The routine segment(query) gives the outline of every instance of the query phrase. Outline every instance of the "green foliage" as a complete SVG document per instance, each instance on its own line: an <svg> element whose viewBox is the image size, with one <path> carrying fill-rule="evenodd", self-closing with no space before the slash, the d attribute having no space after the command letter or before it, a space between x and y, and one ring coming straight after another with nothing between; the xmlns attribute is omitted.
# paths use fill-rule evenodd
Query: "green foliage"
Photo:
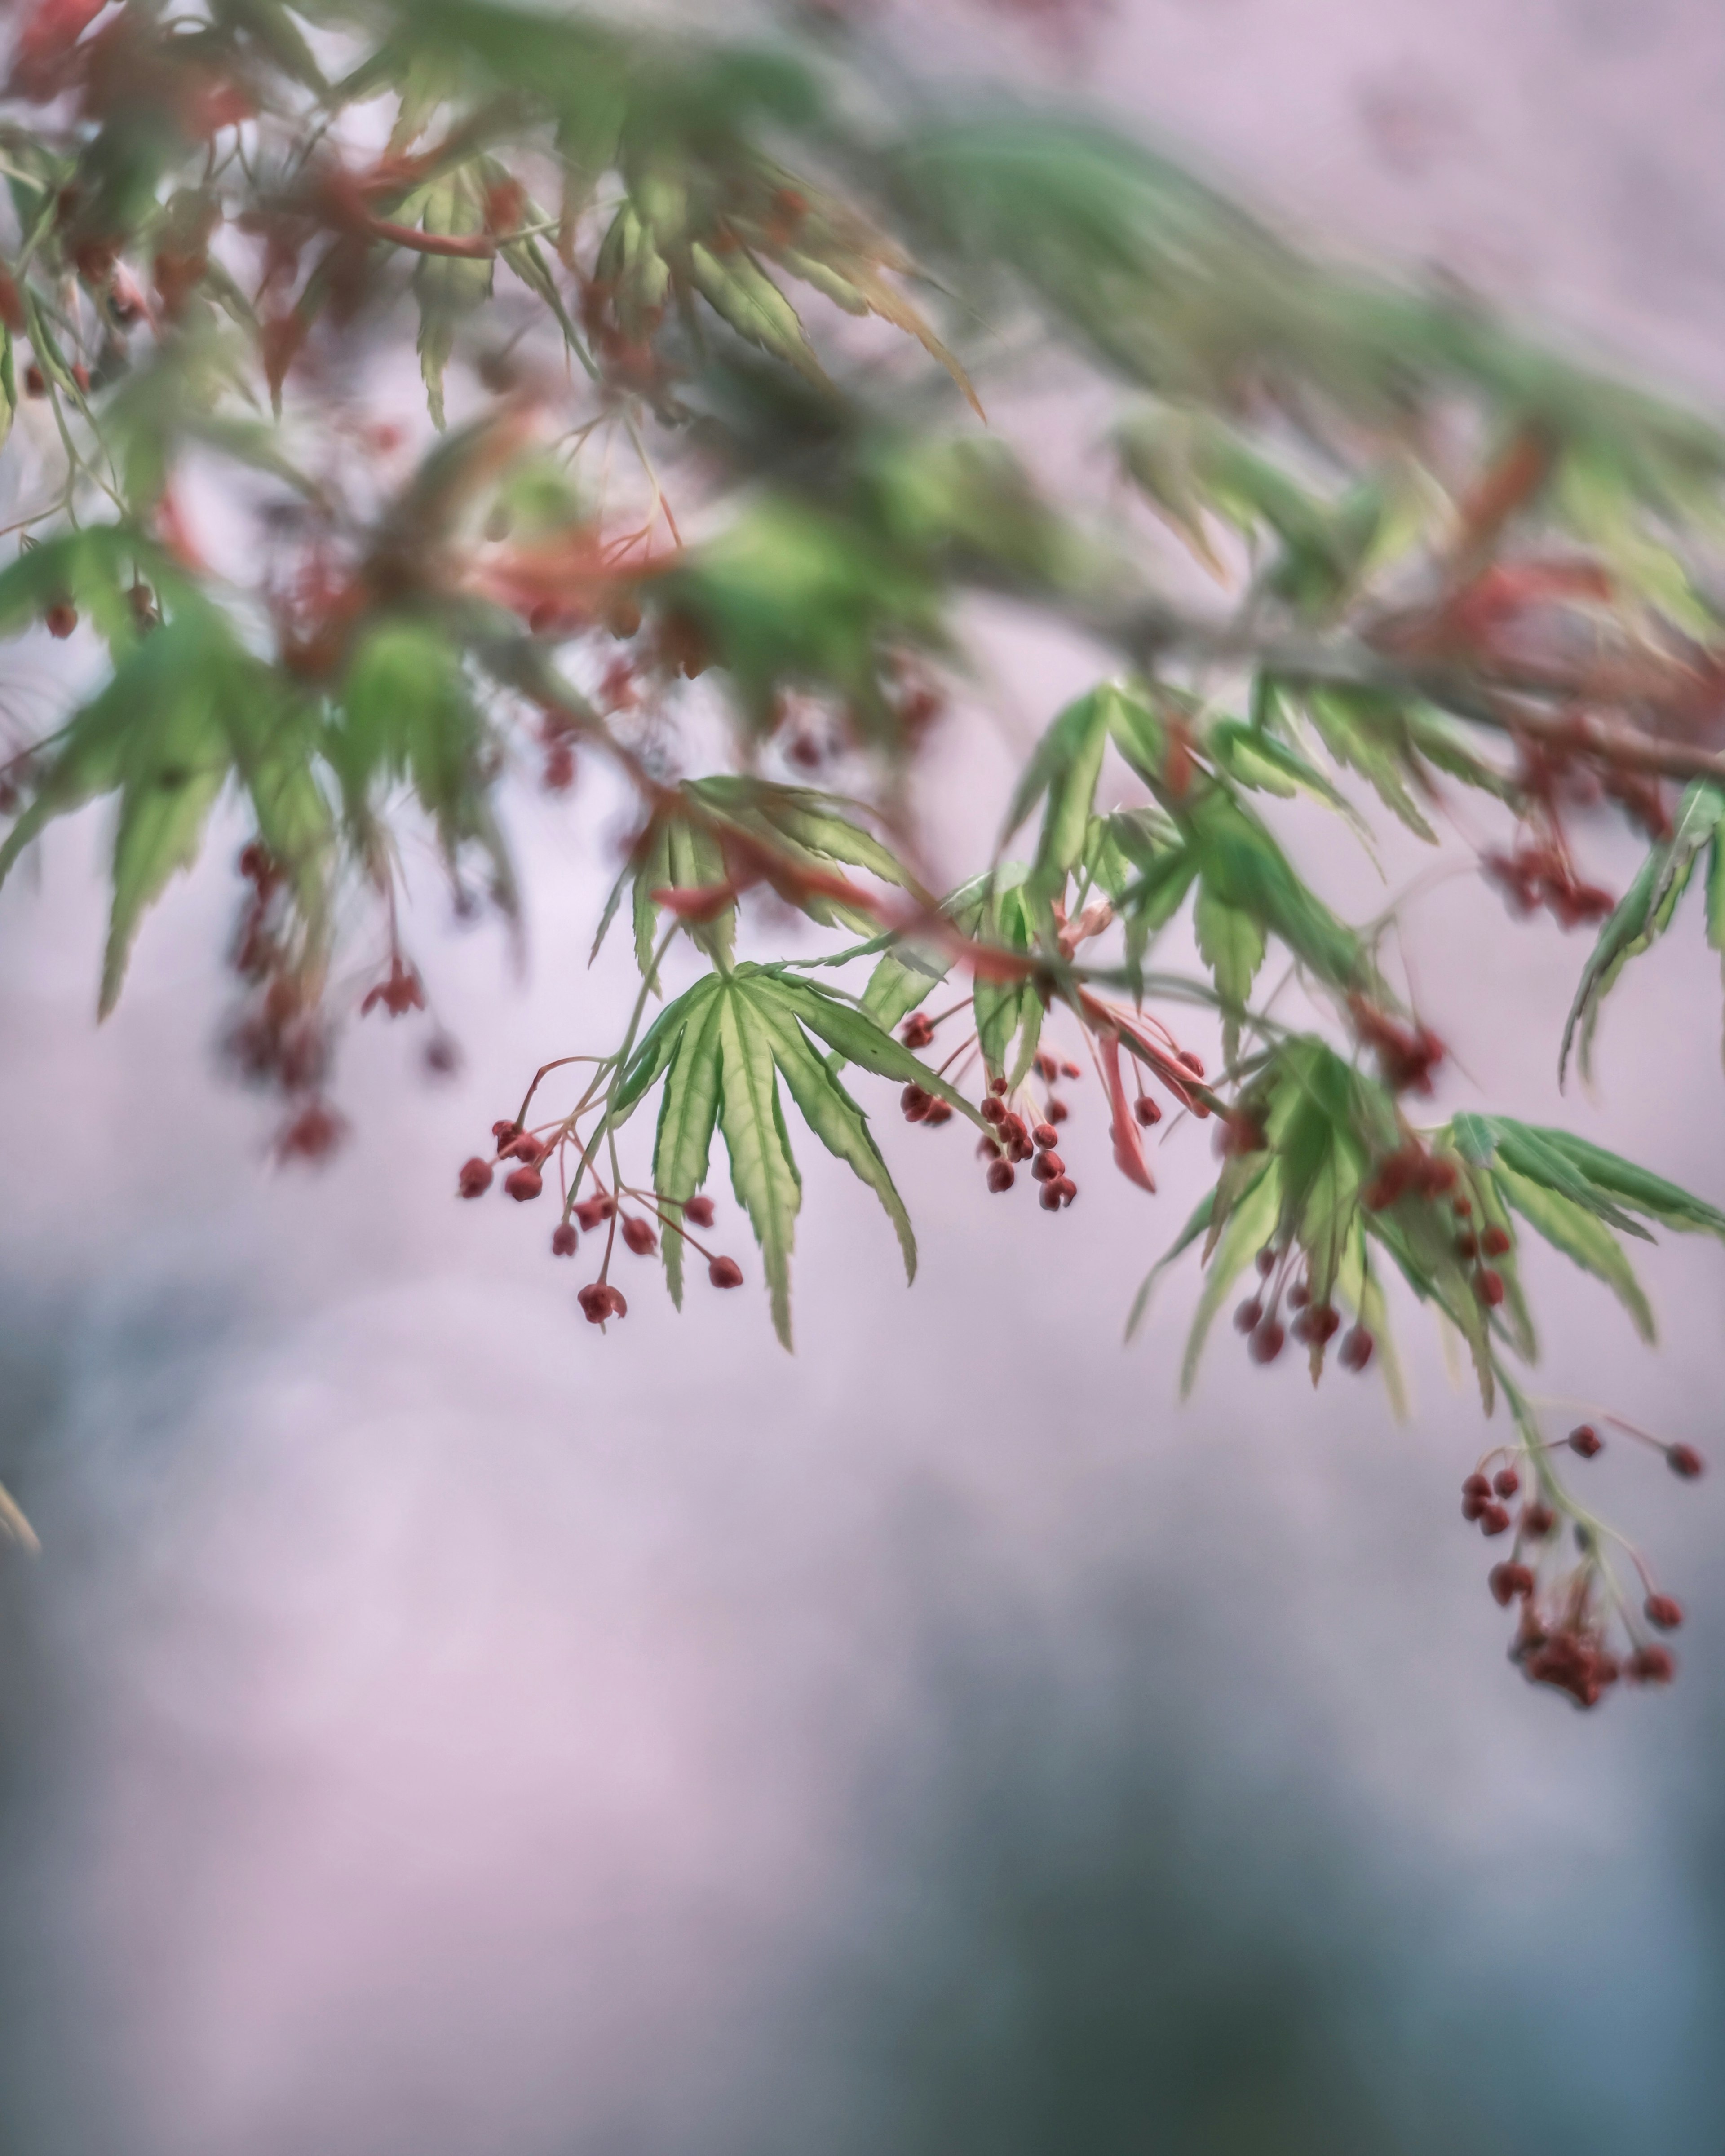
<svg viewBox="0 0 1725 2156"><path fill-rule="evenodd" d="M603 765L625 789L627 846L593 950L628 900L640 997L622 1044L580 1063L588 1090L538 1134L500 1124L523 1199L553 1155L611 1221L588 1316L607 1322L611 1244L660 1248L676 1301L718 1135L785 1339L800 1185L784 1105L879 1198L914 1269L911 1226L865 1112L866 1081L896 1083L912 1122L968 1117L1002 1197L1024 1168L1052 1212L1077 1194L1042 1122L1076 1034L1104 1073L1116 1165L1153 1191L1142 1136L1169 1102L1221 1134L1221 1173L1168 1258L1200 1245L1207 1271L1183 1377L1246 1269L1253 1353L1275 1359L1284 1294L1315 1380L1345 1315L1348 1368L1376 1359L1398 1400L1384 1282L1396 1274L1467 1343L1487 1409L1502 1390L1548 1496L1557 1486L1510 1364L1537 1350L1517 1258L1529 1230L1609 1287L1646 1337L1653 1320L1623 1245L1656 1226L1725 1234L1725 1214L1572 1136L1473 1111L1423 1130L1409 1116L1445 1056L1400 973L1393 920L1344 921L1304 875L1284 819L1322 814L1367 845L1391 818L1425 843L1467 828L1514 906L1604 922L1562 1042L1587 1068L1600 1005L1627 963L1664 932L1705 853L1707 937L1725 954L1725 758L1709 750L1725 656L1714 586L1725 437L1711 419L1574 366L1461 300L1322 264L1120 131L942 83L901 96L837 24L752 40L576 7L547 12L478 0L216 0L193 18L128 0L87 26L52 9L28 18L4 113L9 221L0 221L0 443L26 512L0 578L0 637L97 635L66 715L44 726L2 714L0 876L57 818L105 802L115 833L100 1009L110 1009L141 922L230 798L249 819L235 968L237 1060L284 1096L283 1154L316 1157L339 1126L324 1100L356 919L387 942L388 972L354 999L403 1017L426 998L404 947L413 841L429 834L459 906L517 911L501 782L535 764L553 796ZM925 743L951 700L989 679L977 654L1002 603L1070 631L1102 678L1052 716L1024 761L993 856L942 900L927 883ZM1104 466L1044 454L1011 362L1054 352L1091 372ZM1583 875L1589 788L1658 836L1620 903ZM1183 539L1216 588L1194 608L1142 529L1153 518ZM650 1188L629 1184L619 1142L659 1087ZM1173 1024L1194 1008L1220 1025L1223 1067L1207 1075ZM1154 946L1189 906L1199 971L1153 970ZM404 430L394 384L413 341L426 413ZM648 1022L674 944L702 973ZM789 911L813 941L773 957Z"/></svg>

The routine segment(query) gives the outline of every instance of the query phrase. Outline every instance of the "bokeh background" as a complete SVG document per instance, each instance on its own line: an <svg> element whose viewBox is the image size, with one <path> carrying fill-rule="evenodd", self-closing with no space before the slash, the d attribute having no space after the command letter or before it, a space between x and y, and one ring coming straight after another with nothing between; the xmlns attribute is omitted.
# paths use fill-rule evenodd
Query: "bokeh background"
<svg viewBox="0 0 1725 2156"><path fill-rule="evenodd" d="M572 809L521 791L511 805L531 911L524 969L494 930L449 921L427 862L413 941L466 1060L456 1081L427 1085L407 1024L353 1029L341 1092L355 1139L321 1176L272 1172L262 1113L213 1066L232 884L221 847L146 928L121 1013L93 1031L101 829L68 827L0 899L0 1466L42 1534L39 1560L0 1554L0 2148L27 2156L727 2156L1480 2151L1712 2156L1725 2107L1725 1596L1717 1477L1688 1488L1620 1445L1586 1471L1691 1607L1678 1686L1583 1715L1517 1681L1455 1491L1481 1443L1476 1408L1411 1311L1400 1313L1416 1413L1397 1426L1373 1383L1250 1368L1224 1334L1188 1407L1174 1394L1193 1276L1173 1279L1133 1349L1118 1341L1130 1295L1213 1169L1201 1132L1175 1137L1153 1202L1111 1177L1092 1079L1073 1087L1081 1207L1056 1219L985 1198L967 1145L880 1117L888 1158L910 1168L924 1269L908 1293L874 1201L804 1145L795 1358L773 1346L759 1296L696 1296L680 1321L643 1272L609 1339L582 1324L536 1215L450 1200L453 1170L543 1056L606 1037L632 988L624 963L583 965L621 805L589 777ZM895 20L928 65L990 69L1110 103L1309 239L1442 272L1656 381L1725 403L1725 15L1706 0L1122 0L1075 50L906 0ZM1566 1120L1719 1199L1725 1197L1719 979L1692 917L1624 979L1604 1022L1597 1095L1557 1099L1554 1048L1583 948L1548 923L1520 928L1466 875L1434 885L1409 909L1407 957L1427 1014L1458 1050L1441 1101ZM1725 1354L1725 1251L1686 1242L1647 1258L1666 1340L1646 1356L1602 1290L1540 1267L1548 1386L1712 1447ZM982 619L996 690L955 717L933 752L950 779L928 843L956 873L993 824L1022 734L1085 677L1086 655ZM1358 913L1384 902L1370 865L1296 821L1293 843L1322 888ZM1620 888L1634 850L1605 828L1583 835L1589 865ZM1392 844L1392 889L1426 863Z"/></svg>

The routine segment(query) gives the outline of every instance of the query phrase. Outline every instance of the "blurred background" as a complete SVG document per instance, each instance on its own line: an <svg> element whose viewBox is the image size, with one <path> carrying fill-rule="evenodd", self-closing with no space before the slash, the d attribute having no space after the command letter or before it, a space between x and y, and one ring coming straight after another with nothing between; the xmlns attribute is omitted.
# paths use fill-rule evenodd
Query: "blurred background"
<svg viewBox="0 0 1725 2156"><path fill-rule="evenodd" d="M521 792L511 813L531 909L523 970L495 930L450 921L428 861L412 943L465 1061L454 1081L424 1081L411 1024L351 1030L341 1094L355 1137L325 1173L273 1171L264 1112L214 1069L234 882L222 846L147 926L121 1012L94 1032L101 829L64 828L0 902L0 1471L42 1535L39 1560L0 1552L0 2148L25 2156L550 2156L1453 2151L1714 2152L1725 2104L1725 1604L1717 1475L1690 1489L1621 1445L1584 1471L1690 1608L1678 1686L1584 1715L1520 1683L1455 1492L1483 1438L1419 1317L1399 1305L1415 1413L1398 1426L1373 1382L1253 1368L1224 1332L1185 1408L1175 1378L1197 1276L1176 1274L1132 1349L1119 1344L1131 1293L1214 1171L1202 1132L1176 1132L1153 1201L1111 1174L1093 1078L1073 1086L1074 1214L988 1199L961 1134L910 1129L873 1101L918 1219L924 1270L909 1294L874 1200L804 1142L795 1359L775 1348L757 1290L670 1310L644 1265L608 1339L582 1323L539 1215L451 1200L454 1173L542 1058L608 1037L633 989L624 957L584 969L621 806L587 774L572 808ZM906 0L895 20L927 64L991 67L1111 103L1301 236L1440 270L1667 386L1725 402L1725 17L1707 0L1122 0L1074 46ZM1556 1096L1555 1046L1584 947L1458 876L1415 901L1406 942L1425 1012L1458 1051L1440 1102L1558 1120L1725 1199L1717 972L1692 919L1626 975L1603 1021L1597 1097ZM1725 1314L1725 1251L1680 1242L1646 1258L1665 1342L1647 1356L1604 1291L1537 1265L1548 1387L1714 1449ZM937 738L948 814L930 845L956 875L993 831L1019 737L1085 679L1085 656L979 618L999 693ZM1371 865L1291 820L1302 866L1356 914L1384 902ZM1589 868L1620 890L1634 849L1604 827L1582 836ZM721 1245L752 1251L721 1188ZM1392 890L1429 857L1389 847Z"/></svg>

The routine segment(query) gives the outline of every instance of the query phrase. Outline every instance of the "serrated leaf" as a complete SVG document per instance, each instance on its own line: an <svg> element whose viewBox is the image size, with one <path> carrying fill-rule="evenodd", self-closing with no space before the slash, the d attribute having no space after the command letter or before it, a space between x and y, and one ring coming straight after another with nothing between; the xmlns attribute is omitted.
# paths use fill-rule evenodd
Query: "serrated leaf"
<svg viewBox="0 0 1725 2156"><path fill-rule="evenodd" d="M1128 1342L1132 1339L1147 1310L1153 1288L1161 1274L1194 1243L1207 1235L1215 1217L1220 1187L1219 1183L1204 1197L1188 1219L1178 1239L1147 1272L1137 1291L1128 1312L1124 1337ZM1260 1163L1260 1173L1267 1172L1269 1162Z"/></svg>
<svg viewBox="0 0 1725 2156"><path fill-rule="evenodd" d="M983 1128L982 1119L964 1096L919 1059L859 1007L828 994L811 984L775 972L770 975L775 996L809 1029L846 1060L902 1084L915 1084L942 1100ZM762 978L758 969L738 968L738 978Z"/></svg>
<svg viewBox="0 0 1725 2156"><path fill-rule="evenodd" d="M620 1075L609 1112L609 1121L614 1127L623 1124L670 1064L685 1027L693 1022L720 992L723 978L714 973L705 976L661 1011L632 1052Z"/></svg>
<svg viewBox="0 0 1725 2156"><path fill-rule="evenodd" d="M1394 814L1420 838L1435 844L1437 834L1416 804L1406 784L1404 736L1399 706L1382 697L1362 691L1312 690L1306 699L1307 711L1326 749L1338 764L1358 771Z"/></svg>
<svg viewBox="0 0 1725 2156"><path fill-rule="evenodd" d="M789 1264L801 1197L801 1182L792 1155L778 1095L772 1034L731 982L716 1001L721 1077L719 1121L729 1155L735 1194L749 1217L762 1254L775 1332L788 1351L792 1344L789 1296Z"/></svg>
<svg viewBox="0 0 1725 2156"><path fill-rule="evenodd" d="M681 1220L683 1204L706 1179L721 1087L720 998L711 993L694 1009L681 1029L665 1077L655 1143L653 1186L674 1220ZM681 1309L685 1244L681 1235L668 1228L661 1243L667 1284L674 1306Z"/></svg>
<svg viewBox="0 0 1725 2156"><path fill-rule="evenodd" d="M1250 914L1223 901L1207 881L1201 886L1194 910L1194 924L1200 956L1211 968L1224 1010L1224 1055L1230 1063L1237 1054L1240 1019L1266 951L1263 927Z"/></svg>
<svg viewBox="0 0 1725 2156"><path fill-rule="evenodd" d="M1624 1305L1643 1339L1651 1344L1656 1331L1652 1313L1626 1255L1613 1235L1595 1214L1554 1192L1500 1165L1494 1178L1505 1199L1548 1242L1580 1266L1606 1283Z"/></svg>
<svg viewBox="0 0 1725 2156"><path fill-rule="evenodd" d="M1590 1076L1592 1043L1602 1002L1630 960L1645 952L1668 927L1702 848L1715 844L1725 812L1725 793L1707 781L1696 781L1686 789L1670 838L1654 845L1627 891L1602 927L1598 942L1585 964L1564 1029L1559 1057L1559 1081L1563 1083L1578 1024L1581 1025L1579 1061L1584 1077Z"/></svg>
<svg viewBox="0 0 1725 2156"><path fill-rule="evenodd" d="M1102 685L1065 706L1045 732L1014 792L1001 831L1003 844L1019 828L1039 798L1050 797L1037 864L1046 869L1064 856L1069 867L1081 857L1097 773L1108 737L1113 695L1112 685Z"/></svg>
<svg viewBox="0 0 1725 2156"><path fill-rule="evenodd" d="M431 419L440 431L445 425L444 379L459 322L492 293L493 266L490 259L423 254L416 265L413 281L421 316L418 347ZM466 168L459 168L435 180L426 192L421 220L425 233L439 236L475 236L485 229L484 203Z"/></svg>
<svg viewBox="0 0 1725 2156"><path fill-rule="evenodd" d="M742 249L721 259L698 242L691 244L688 253L691 280L702 297L741 336L793 367L803 377L823 388L831 386L813 350L794 307L747 251Z"/></svg>
<svg viewBox="0 0 1725 2156"><path fill-rule="evenodd" d="M1597 1195L1594 1210L1603 1210L1597 1194L1602 1194L1679 1232L1704 1231L1725 1238L1725 1212L1665 1179L1572 1133L1555 1129L1540 1128L1532 1132L1553 1151L1564 1158L1587 1181Z"/></svg>
<svg viewBox="0 0 1725 2156"><path fill-rule="evenodd" d="M914 1280L916 1261L916 1241L907 1214L862 1111L825 1061L814 1053L797 1021L777 995L777 984L765 976L737 983L736 993L747 999L771 1034L774 1060L806 1124L829 1152L842 1161L876 1194L895 1227L909 1281Z"/></svg>

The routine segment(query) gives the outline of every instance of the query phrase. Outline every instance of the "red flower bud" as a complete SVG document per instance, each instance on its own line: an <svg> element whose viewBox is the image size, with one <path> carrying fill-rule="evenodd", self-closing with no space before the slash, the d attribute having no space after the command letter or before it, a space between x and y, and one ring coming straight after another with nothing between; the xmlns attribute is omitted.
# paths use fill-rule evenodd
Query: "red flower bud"
<svg viewBox="0 0 1725 2156"><path fill-rule="evenodd" d="M1507 1466L1498 1471L1493 1478L1493 1488L1499 1497L1507 1499L1516 1495L1520 1487L1520 1476L1513 1466Z"/></svg>
<svg viewBox="0 0 1725 2156"><path fill-rule="evenodd" d="M1015 1182L1015 1172L1010 1163L998 1158L989 1166L987 1175L987 1185L991 1193L1000 1194L1010 1189Z"/></svg>
<svg viewBox="0 0 1725 2156"><path fill-rule="evenodd" d="M1483 1502L1489 1500L1492 1493L1489 1479L1483 1473L1476 1471L1465 1478L1462 1486L1464 1496L1473 1497Z"/></svg>
<svg viewBox="0 0 1725 2156"><path fill-rule="evenodd" d="M518 1202L525 1202L536 1199L542 1193L542 1180L537 1168L524 1167L516 1168L506 1178L504 1187L508 1194Z"/></svg>
<svg viewBox="0 0 1725 2156"><path fill-rule="evenodd" d="M1045 1111L1049 1123L1058 1125L1069 1118L1070 1111L1067 1103L1057 1096L1050 1096L1047 1102Z"/></svg>
<svg viewBox="0 0 1725 2156"><path fill-rule="evenodd" d="M1666 1447L1666 1455L1668 1466L1674 1473L1685 1479L1694 1479L1703 1474L1705 1464L1702 1455L1693 1448L1686 1444L1677 1443Z"/></svg>
<svg viewBox="0 0 1725 2156"><path fill-rule="evenodd" d="M1592 1425L1583 1424L1572 1430L1568 1440L1570 1449L1584 1458L1592 1458L1603 1450L1603 1442Z"/></svg>
<svg viewBox="0 0 1725 2156"><path fill-rule="evenodd" d="M1055 1148L1058 1142L1058 1133L1051 1124L1045 1122L1037 1123L1031 1133L1035 1146L1045 1150Z"/></svg>
<svg viewBox="0 0 1725 2156"><path fill-rule="evenodd" d="M559 1257L573 1255L578 1247L578 1235L576 1228L571 1222L561 1222L554 1230L551 1240L551 1248L553 1255Z"/></svg>
<svg viewBox="0 0 1725 2156"><path fill-rule="evenodd" d="M983 1099L980 1105L979 1112L985 1122L998 1126L1004 1121L1007 1111L999 1099L992 1095Z"/></svg>
<svg viewBox="0 0 1725 2156"><path fill-rule="evenodd" d="M1548 1536L1556 1524L1556 1516L1550 1507L1540 1502L1531 1502L1523 1508L1521 1517L1519 1532L1529 1539L1538 1540Z"/></svg>
<svg viewBox="0 0 1725 2156"><path fill-rule="evenodd" d="M1051 1212L1060 1209L1061 1201L1058 1178L1045 1183L1040 1193L1040 1203L1042 1209Z"/></svg>
<svg viewBox="0 0 1725 2156"><path fill-rule="evenodd" d="M77 627L79 618L76 608L68 602L59 602L48 607L44 613L43 620L50 635L57 640L64 640L70 637Z"/></svg>
<svg viewBox="0 0 1725 2156"><path fill-rule="evenodd" d="M1663 1630L1673 1630L1681 1625L1684 1614L1681 1604L1672 1596L1657 1593L1648 1595L1644 1604L1644 1612L1649 1623Z"/></svg>
<svg viewBox="0 0 1725 2156"><path fill-rule="evenodd" d="M1535 1584L1534 1575L1528 1567L1516 1562L1505 1562L1494 1566L1488 1575L1488 1584L1494 1598L1501 1606L1506 1606L1513 1599L1532 1594Z"/></svg>
<svg viewBox="0 0 1725 2156"><path fill-rule="evenodd" d="M494 1175L492 1164L478 1157L473 1157L465 1163L459 1172L458 1183L459 1194L465 1199L477 1199L490 1187Z"/></svg>
<svg viewBox="0 0 1725 2156"><path fill-rule="evenodd" d="M1260 1364L1266 1364L1275 1360L1282 1350L1286 1337L1283 1327L1276 1320L1268 1318L1256 1328L1250 1337L1249 1350L1252 1360Z"/></svg>
<svg viewBox="0 0 1725 2156"><path fill-rule="evenodd" d="M1489 1537L1497 1536L1508 1530L1511 1524L1511 1516L1505 1507L1494 1502L1485 1506L1481 1512L1480 1520L1482 1534Z"/></svg>
<svg viewBox="0 0 1725 2156"><path fill-rule="evenodd" d="M610 1219L614 1208L614 1202L608 1195L600 1194L579 1202L573 1208L574 1216L583 1231L588 1232Z"/></svg>
<svg viewBox="0 0 1725 2156"><path fill-rule="evenodd" d="M1071 1176L1064 1174L1055 1183L1045 1187L1057 1193L1063 1204L1070 1207L1078 1194L1076 1183Z"/></svg>
<svg viewBox="0 0 1725 2156"><path fill-rule="evenodd" d="M1508 1252L1512 1245L1512 1238L1502 1226L1487 1226L1481 1234L1479 1240L1481 1250L1487 1256L1498 1257Z"/></svg>
<svg viewBox="0 0 1725 2156"><path fill-rule="evenodd" d="M1505 1287L1501 1275L1489 1268L1484 1268L1476 1276L1476 1291L1480 1299L1489 1307L1497 1308L1504 1301Z"/></svg>
<svg viewBox="0 0 1725 2156"><path fill-rule="evenodd" d="M1658 1643L1648 1643L1631 1654L1625 1666L1625 1675L1634 1682L1670 1683L1675 1672L1674 1659L1668 1649Z"/></svg>
<svg viewBox="0 0 1725 2156"><path fill-rule="evenodd" d="M728 1256L721 1255L714 1258L709 1265L708 1272L711 1283L716 1288L727 1289L742 1285L743 1276L740 1266L735 1260Z"/></svg>
<svg viewBox="0 0 1725 2156"><path fill-rule="evenodd" d="M712 1199L704 1195L695 1195L685 1201L682 1209L683 1218L701 1229L710 1228L714 1224L715 1213Z"/></svg>
<svg viewBox="0 0 1725 2156"><path fill-rule="evenodd" d="M1235 1311L1233 1321L1236 1329L1243 1334L1250 1335L1257 1328L1264 1317L1264 1307L1260 1300L1255 1296L1242 1301Z"/></svg>
<svg viewBox="0 0 1725 2156"><path fill-rule="evenodd" d="M638 1255L649 1255L658 1248L658 1239L654 1228L645 1219L637 1216L623 1216L620 1230L622 1240L631 1252Z"/></svg>
<svg viewBox="0 0 1725 2156"><path fill-rule="evenodd" d="M1356 1325L1344 1336L1338 1351L1339 1358L1344 1368L1355 1372L1363 1371L1369 1363L1374 1350L1375 1342L1369 1330L1362 1325Z"/></svg>
<svg viewBox="0 0 1725 2156"><path fill-rule="evenodd" d="M1155 1125L1162 1120L1163 1111L1154 1099L1147 1095L1142 1095L1137 1100L1134 1111L1137 1120L1141 1126L1148 1127Z"/></svg>

